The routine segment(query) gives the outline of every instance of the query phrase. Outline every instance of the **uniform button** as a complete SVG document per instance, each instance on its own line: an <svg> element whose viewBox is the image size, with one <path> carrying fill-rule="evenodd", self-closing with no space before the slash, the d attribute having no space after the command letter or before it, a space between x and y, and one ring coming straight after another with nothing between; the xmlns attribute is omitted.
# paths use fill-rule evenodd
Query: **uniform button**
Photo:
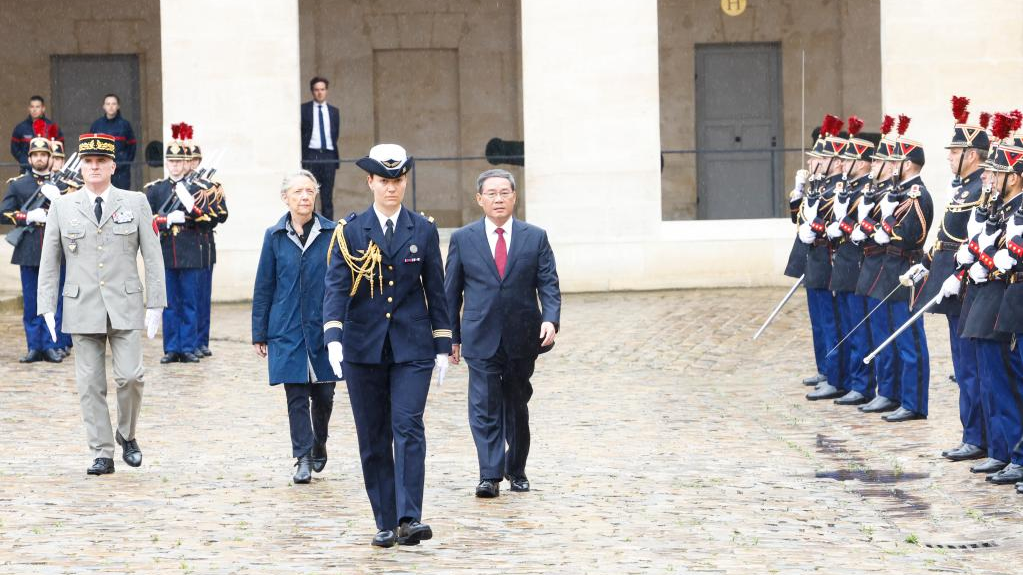
<svg viewBox="0 0 1023 575"><path fill-rule="evenodd" d="M103 248L103 247L101 244L99 247L98 245L98 250L102 250Z"/></svg>
<svg viewBox="0 0 1023 575"><path fill-rule="evenodd" d="M388 297L387 299L388 303L394 302L393 301L393 297Z"/></svg>
<svg viewBox="0 0 1023 575"><path fill-rule="evenodd" d="M388 285L391 286L395 285L393 280L389 280L391 281L388 281Z"/></svg>
<svg viewBox="0 0 1023 575"><path fill-rule="evenodd" d="M388 266L388 270L393 271L393 266L389 265Z"/></svg>
<svg viewBox="0 0 1023 575"><path fill-rule="evenodd" d="M102 228L98 228L97 231L97 233L102 233L103 229Z"/></svg>
<svg viewBox="0 0 1023 575"><path fill-rule="evenodd" d="M388 319L392 318L391 317L391 312L390 314L389 312L385 314L385 317Z"/></svg>
<svg viewBox="0 0 1023 575"><path fill-rule="evenodd" d="M102 268L104 265L103 263L99 263L98 266L98 267Z"/></svg>
<svg viewBox="0 0 1023 575"><path fill-rule="evenodd" d="M105 284L105 282L104 281L100 281L99 284L100 286L104 286Z"/></svg>

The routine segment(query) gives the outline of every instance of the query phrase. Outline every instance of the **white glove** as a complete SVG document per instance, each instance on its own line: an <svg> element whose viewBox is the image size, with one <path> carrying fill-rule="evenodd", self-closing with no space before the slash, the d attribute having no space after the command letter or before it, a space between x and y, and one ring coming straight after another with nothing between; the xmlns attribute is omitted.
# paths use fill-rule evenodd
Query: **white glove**
<svg viewBox="0 0 1023 575"><path fill-rule="evenodd" d="M60 197L60 190L54 185L50 183L46 183L41 186L41 193L51 202L55 201L56 199Z"/></svg>
<svg viewBox="0 0 1023 575"><path fill-rule="evenodd" d="M175 187L175 193L187 212L192 212L195 202L191 194L182 182L179 182Z"/></svg>
<svg viewBox="0 0 1023 575"><path fill-rule="evenodd" d="M955 255L955 259L958 264L962 266L973 264L976 260L975 256L969 249L969 241L960 246Z"/></svg>
<svg viewBox="0 0 1023 575"><path fill-rule="evenodd" d="M343 361L343 353L342 344L339 342L330 342L327 344L328 356L329 362L334 373L339 380L343 379L342 363Z"/></svg>
<svg viewBox="0 0 1023 575"><path fill-rule="evenodd" d="M802 209L803 217L804 221L809 222L814 220L817 216L820 200L808 201L804 202Z"/></svg>
<svg viewBox="0 0 1023 575"><path fill-rule="evenodd" d="M804 190L809 174L808 170L802 169L796 172L794 182L794 188L790 193L790 201L794 201L802 199L804 195Z"/></svg>
<svg viewBox="0 0 1023 575"><path fill-rule="evenodd" d="M881 201L881 219L883 220L893 215L896 208L899 204L899 202L891 199L891 194L887 194Z"/></svg>
<svg viewBox="0 0 1023 575"><path fill-rule="evenodd" d="M185 214L180 210L176 210L167 214L167 224L183 224L185 221Z"/></svg>
<svg viewBox="0 0 1023 575"><path fill-rule="evenodd" d="M36 208L26 213L26 222L30 224L33 223L45 223L47 218L47 213L45 209L41 208Z"/></svg>
<svg viewBox="0 0 1023 575"><path fill-rule="evenodd" d="M438 386L442 386L445 376L449 366L448 354L441 353L436 355L435 366L438 376Z"/></svg>
<svg viewBox="0 0 1023 575"><path fill-rule="evenodd" d="M798 231L798 236L801 242L808 244L813 244L817 237L815 232L811 228L809 223L804 223L799 226Z"/></svg>
<svg viewBox="0 0 1023 575"><path fill-rule="evenodd" d="M826 229L827 236L833 239L841 237L844 233L840 227L840 221L835 221L828 225Z"/></svg>
<svg viewBox="0 0 1023 575"><path fill-rule="evenodd" d="M882 228L878 227L875 231L873 238L876 243L880 245L884 245L890 243L891 239L888 233Z"/></svg>
<svg viewBox="0 0 1023 575"><path fill-rule="evenodd" d="M147 337L151 339L155 338L162 322L162 309L148 308L145 315L145 324L147 331Z"/></svg>
<svg viewBox="0 0 1023 575"><path fill-rule="evenodd" d="M986 226L984 230L980 235L978 239L978 245L981 252L994 245L995 242L1002 232L1001 228L997 228L994 232L989 233Z"/></svg>
<svg viewBox="0 0 1023 575"><path fill-rule="evenodd" d="M1006 239L1011 239L1023 234L1023 214L1017 213L1010 217L1006 223L1005 230L1005 235Z"/></svg>
<svg viewBox="0 0 1023 575"><path fill-rule="evenodd" d="M1014 267L1018 263L1008 250L1003 248L996 252L993 258L993 262L1000 271L1005 272Z"/></svg>
<svg viewBox="0 0 1023 575"><path fill-rule="evenodd" d="M967 222L967 237L972 238L977 236L983 232L985 227L985 219L980 217L976 208L973 209Z"/></svg>
<svg viewBox="0 0 1023 575"><path fill-rule="evenodd" d="M861 200L860 204L857 207L857 221L861 221L867 218L874 205L873 203L868 203L864 200Z"/></svg>
<svg viewBox="0 0 1023 575"><path fill-rule="evenodd" d="M57 341L57 337L55 325L55 316L53 312L48 312L43 314L42 314L46 325L50 335L52 341L55 342Z"/></svg>
<svg viewBox="0 0 1023 575"><path fill-rule="evenodd" d="M988 275L988 270L983 265L976 261L969 269L969 277L976 283L982 283L987 281Z"/></svg>
<svg viewBox="0 0 1023 575"><path fill-rule="evenodd" d="M940 289L940 293L943 299L957 297L960 293L962 284L961 280L954 275L950 275L943 283Z"/></svg>
<svg viewBox="0 0 1023 575"><path fill-rule="evenodd" d="M908 287L913 285L929 275L929 270L921 263L917 263L912 266L903 274L898 278L901 284Z"/></svg>
<svg viewBox="0 0 1023 575"><path fill-rule="evenodd" d="M843 193L836 196L833 206L834 219L839 221L843 219L847 216L850 197L848 194Z"/></svg>
<svg viewBox="0 0 1023 575"><path fill-rule="evenodd" d="M850 235L850 240L857 244L860 244L868 238L858 225Z"/></svg>

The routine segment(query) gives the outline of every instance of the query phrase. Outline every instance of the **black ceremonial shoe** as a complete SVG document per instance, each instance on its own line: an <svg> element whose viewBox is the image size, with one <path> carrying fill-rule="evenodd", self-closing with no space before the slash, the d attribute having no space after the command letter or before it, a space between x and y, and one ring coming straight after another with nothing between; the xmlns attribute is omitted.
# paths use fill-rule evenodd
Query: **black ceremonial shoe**
<svg viewBox="0 0 1023 575"><path fill-rule="evenodd" d="M293 480L295 484L308 484L311 480L311 458L309 454L307 454L298 458L298 459L295 465L297 469L294 475Z"/></svg>
<svg viewBox="0 0 1023 575"><path fill-rule="evenodd" d="M115 472L114 464L112 458L96 458L92 466L87 469L87 475L96 475L111 474Z"/></svg>
<svg viewBox="0 0 1023 575"><path fill-rule="evenodd" d="M200 355L206 357L212 356L212 352L208 346L200 346L197 350L197 354L195 355Z"/></svg>
<svg viewBox="0 0 1023 575"><path fill-rule="evenodd" d="M818 373L814 375L803 379L802 381L803 385L814 386L827 380L826 374Z"/></svg>
<svg viewBox="0 0 1023 575"><path fill-rule="evenodd" d="M397 540L394 530L381 530L376 534L372 540L371 545L386 548L392 547L396 544Z"/></svg>
<svg viewBox="0 0 1023 575"><path fill-rule="evenodd" d="M142 462L142 453L135 439L129 440L125 440L121 434L117 431L115 438L118 445L122 446L122 458L130 467L139 467Z"/></svg>
<svg viewBox="0 0 1023 575"><path fill-rule="evenodd" d="M197 363L201 360L195 354L188 352L184 352L180 354L179 361L183 363Z"/></svg>
<svg viewBox="0 0 1023 575"><path fill-rule="evenodd" d="M944 456L948 459L954 461L960 461L978 459L982 458L986 456L986 449L964 443L960 448L947 452Z"/></svg>
<svg viewBox="0 0 1023 575"><path fill-rule="evenodd" d="M413 520L399 524L397 539L398 544L408 546L418 545L420 541L432 539L432 530L429 525L423 524L418 521Z"/></svg>
<svg viewBox="0 0 1023 575"><path fill-rule="evenodd" d="M847 393L843 390L835 387L826 382L824 382L818 386L815 390L806 395L806 399L812 401L837 398L845 395Z"/></svg>
<svg viewBox="0 0 1023 575"><path fill-rule="evenodd" d="M321 443L315 441L311 451L312 467L313 471L319 473L323 471L328 460L328 456L325 442Z"/></svg>
<svg viewBox="0 0 1023 575"><path fill-rule="evenodd" d="M962 449L966 444L961 442L960 444L953 448L944 450L941 452L941 456L946 457L948 456L948 454L954 451L958 451Z"/></svg>
<svg viewBox="0 0 1023 575"><path fill-rule="evenodd" d="M850 391L843 396L834 400L834 403L838 405L860 405L868 402L868 399L860 393L856 391Z"/></svg>
<svg viewBox="0 0 1023 575"><path fill-rule="evenodd" d="M180 354L173 352L168 352L160 359L160 363L163 364L178 362L180 361Z"/></svg>
<svg viewBox="0 0 1023 575"><path fill-rule="evenodd" d="M52 363L62 363L64 356L59 353L56 349L47 349L42 352L44 361Z"/></svg>
<svg viewBox="0 0 1023 575"><path fill-rule="evenodd" d="M927 419L924 415L907 409L903 407L899 407L897 410L890 414L882 417L885 421L892 422L901 422L920 419Z"/></svg>
<svg viewBox="0 0 1023 575"><path fill-rule="evenodd" d="M528 479L525 477L516 477L508 476L508 481L509 479L511 485L509 489L513 492L526 492L530 491L530 485Z"/></svg>
<svg viewBox="0 0 1023 575"><path fill-rule="evenodd" d="M495 480L489 479L482 479L479 483L475 491L475 496L479 498L494 498L499 496L500 486L499 488L500 479Z"/></svg>
<svg viewBox="0 0 1023 575"><path fill-rule="evenodd" d="M1016 464L1010 463L1003 469L993 474L987 476L986 480L992 483L1002 485L1015 484L1023 479L1023 466Z"/></svg>
<svg viewBox="0 0 1023 575"><path fill-rule="evenodd" d="M889 411L893 411L899 407L899 403L882 396L877 396L867 404L859 406L859 410L865 413L877 413Z"/></svg>
<svg viewBox="0 0 1023 575"><path fill-rule="evenodd" d="M1008 465L1008 463L993 458L989 458L976 465L970 467L970 471L974 473L993 473L999 471Z"/></svg>
<svg viewBox="0 0 1023 575"><path fill-rule="evenodd" d="M38 350L30 350L27 354L19 359L19 363L32 363L45 360L42 351Z"/></svg>

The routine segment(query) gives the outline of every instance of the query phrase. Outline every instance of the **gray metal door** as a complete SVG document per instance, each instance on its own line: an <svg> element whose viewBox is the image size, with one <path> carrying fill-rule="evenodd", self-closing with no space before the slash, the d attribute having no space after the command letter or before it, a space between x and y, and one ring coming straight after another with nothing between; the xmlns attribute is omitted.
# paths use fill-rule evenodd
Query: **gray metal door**
<svg viewBox="0 0 1023 575"><path fill-rule="evenodd" d="M133 54L123 55L59 55L51 56L52 105L48 107L48 113L61 127L66 138L68 154L75 150L78 136L89 131L92 122L103 115L102 105L104 94L116 93L121 101L121 113L132 125L139 145L136 155L136 163L142 158L144 146L140 108L138 56ZM132 171L132 183L135 188L141 187L141 166L135 165Z"/></svg>
<svg viewBox="0 0 1023 575"><path fill-rule="evenodd" d="M765 218L781 216L782 162L782 114L780 60L780 44L756 44L698 45L696 51L696 126L698 199L698 218L705 219Z"/></svg>

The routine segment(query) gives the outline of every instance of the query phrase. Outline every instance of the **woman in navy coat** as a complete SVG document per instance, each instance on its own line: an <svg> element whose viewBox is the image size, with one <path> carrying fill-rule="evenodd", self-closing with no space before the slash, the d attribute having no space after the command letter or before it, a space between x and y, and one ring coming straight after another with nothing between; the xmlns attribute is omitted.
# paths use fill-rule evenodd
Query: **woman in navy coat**
<svg viewBox="0 0 1023 575"><path fill-rule="evenodd" d="M310 483L312 471L321 472L327 461L326 442L336 379L330 366L323 339L322 307L328 248L336 224L314 212L315 198L320 188L313 175L304 169L287 176L282 183L281 196L290 211L265 232L255 283L252 310L252 341L257 355L268 359L270 385L283 384L287 398L293 454L297 459L294 483Z"/></svg>

